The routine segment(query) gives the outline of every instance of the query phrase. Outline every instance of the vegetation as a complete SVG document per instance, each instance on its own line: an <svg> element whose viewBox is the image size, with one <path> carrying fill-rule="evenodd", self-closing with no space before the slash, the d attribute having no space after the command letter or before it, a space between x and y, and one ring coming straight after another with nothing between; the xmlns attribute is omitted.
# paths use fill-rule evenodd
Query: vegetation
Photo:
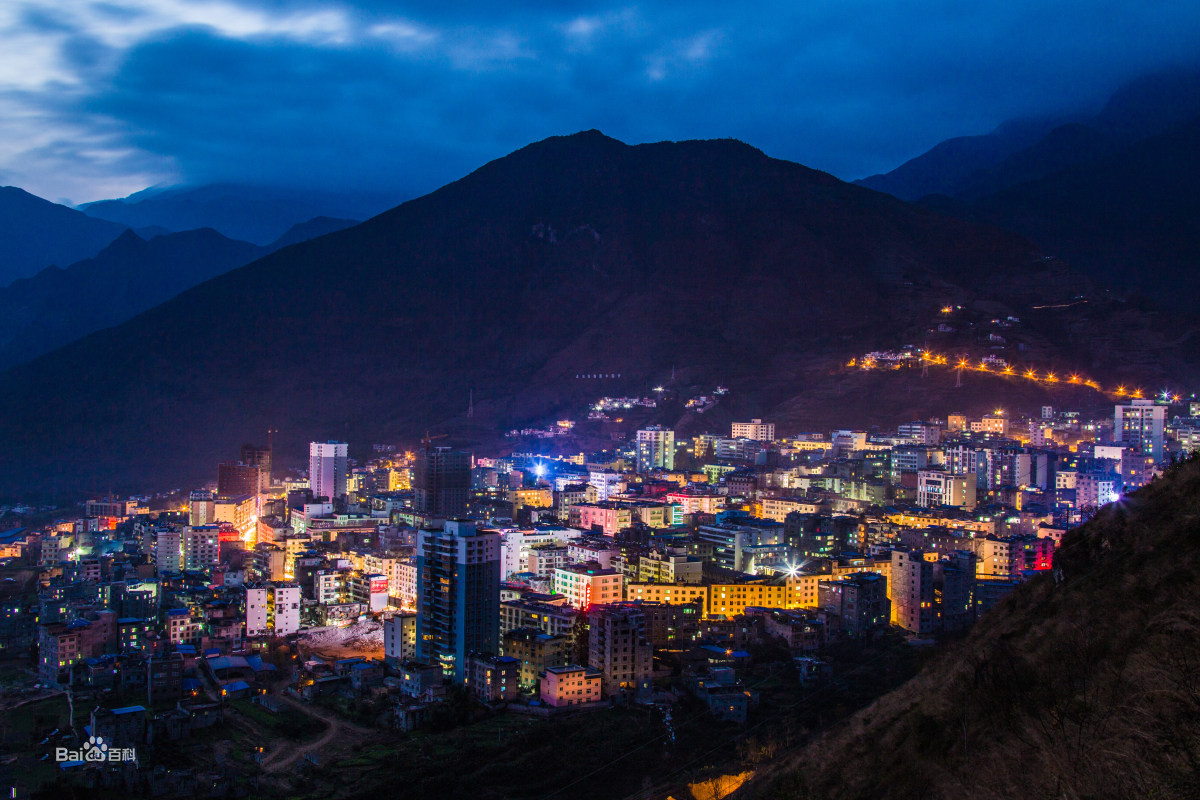
<svg viewBox="0 0 1200 800"><path fill-rule="evenodd" d="M865 709L819 741L779 759L733 796L784 798L1022 798L1068 800L1150 797L1166 800L1200 797L1200 458L1174 466L1166 477L1108 508L1064 539L1052 572L1025 585L980 622L965 640L943 652L917 678Z"/></svg>

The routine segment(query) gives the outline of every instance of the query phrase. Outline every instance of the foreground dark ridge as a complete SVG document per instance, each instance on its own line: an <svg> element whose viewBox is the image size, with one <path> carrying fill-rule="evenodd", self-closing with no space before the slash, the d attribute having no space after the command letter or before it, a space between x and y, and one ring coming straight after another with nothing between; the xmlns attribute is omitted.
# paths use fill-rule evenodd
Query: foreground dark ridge
<svg viewBox="0 0 1200 800"><path fill-rule="evenodd" d="M732 797L736 798L929 798L1040 798L1066 800L1151 797L1169 800L1200 797L1200 459L1193 458L1121 503L1108 506L1091 522L1069 533L1056 557L1054 574L1040 577L1021 588L979 623L970 636L899 689L865 709L831 734L781 759Z"/></svg>

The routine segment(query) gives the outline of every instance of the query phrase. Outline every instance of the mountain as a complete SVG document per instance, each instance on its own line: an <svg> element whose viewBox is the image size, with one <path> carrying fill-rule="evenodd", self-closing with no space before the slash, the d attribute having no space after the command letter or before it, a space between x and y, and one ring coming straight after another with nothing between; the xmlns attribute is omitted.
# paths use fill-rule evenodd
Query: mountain
<svg viewBox="0 0 1200 800"><path fill-rule="evenodd" d="M1200 72L1177 68L1141 77L1116 90L1099 112L1090 115L1078 114L1040 120L1019 120L1003 124L988 135L950 139L888 173L861 179L855 183L911 201L935 194L971 201L1022 183L1039 180L1064 169L1115 154L1123 148L1168 132L1200 114Z"/></svg>
<svg viewBox="0 0 1200 800"><path fill-rule="evenodd" d="M290 228L281 236L268 246L272 251L278 249L342 230L358 224L358 220L332 218L328 217L316 217L305 222L298 223Z"/></svg>
<svg viewBox="0 0 1200 800"><path fill-rule="evenodd" d="M169 233L128 229L96 256L62 268L52 267L0 289L0 307L6 310L0 321L0 370L32 359L93 332L122 322L202 282L282 248L356 225L355 221L320 217L295 225L267 247L229 239L211 229Z"/></svg>
<svg viewBox="0 0 1200 800"><path fill-rule="evenodd" d="M888 173L875 175L855 181L859 185L911 201L930 195L957 195L978 172L1000 164L1007 158L1038 142L1066 121L1055 119L1017 120L1004 123L989 134L957 137L943 141L927 152L910 160Z"/></svg>
<svg viewBox="0 0 1200 800"><path fill-rule="evenodd" d="M16 187L0 187L0 260L0 287L20 278L27 277L52 264L67 265L96 254L124 231L125 225L93 218L73 209L44 200Z"/></svg>
<svg viewBox="0 0 1200 800"><path fill-rule="evenodd" d="M726 383L747 407L782 408L823 382L858 348L893 346L920 332L941 303L989 297L988 314L1044 301L1049 293L1090 291L1089 285L1011 234L939 216L729 140L627 145L593 131L532 144L447 186L351 228L284 249L193 288L149 311L0 375L0 461L21 465L0 475L0 493L89 490L97 486L177 487L202 479L237 444L274 427L277 453L300 453L309 440L337 437L361 445L441 430L455 443L495 445L502 430L578 414L600 395L644 391L678 371L678 391ZM1061 332L1049 326L1045 338L1076 336L1094 350L1098 322ZM1130 324L1144 332L1145 319L1129 308ZM849 397L837 396L827 410L845 409ZM1105 319L1109 336L1127 328Z"/></svg>
<svg viewBox="0 0 1200 800"><path fill-rule="evenodd" d="M1026 236L1046 252L1062 257L1107 285L1136 290L1166 307L1188 311L1200 300L1200 199L1200 115L1168 132L1136 143L1113 153L965 203L937 203L939 209L970 219L1002 226Z"/></svg>
<svg viewBox="0 0 1200 800"><path fill-rule="evenodd" d="M196 187L151 188L122 199L106 200L85 204L79 208L90 217L116 222L134 228L157 226L172 231L212 228L230 238L266 246L280 237L292 226L318 217L361 220L368 218L395 205L402 199L398 194L389 192L334 193L321 191L228 184L214 184Z"/></svg>
<svg viewBox="0 0 1200 800"><path fill-rule="evenodd" d="M248 243L230 240L210 229L167 234L146 241L129 229L93 258L82 260L64 269L52 267L0 289L0 308L5 309L0 321L0 369L26 361L96 331L124 321L201 282L262 256L267 250Z"/></svg>
<svg viewBox="0 0 1200 800"><path fill-rule="evenodd" d="M861 711L827 735L794 752L782 755L731 798L927 799L1082 798L1101 800L1148 797L1170 800L1200 797L1200 691L1196 688L1200 656L1200 459L1193 458L1138 492L1104 508L1092 521L1068 533L1055 556L1054 571L1029 581L981 619L966 639L940 654L912 680Z"/></svg>

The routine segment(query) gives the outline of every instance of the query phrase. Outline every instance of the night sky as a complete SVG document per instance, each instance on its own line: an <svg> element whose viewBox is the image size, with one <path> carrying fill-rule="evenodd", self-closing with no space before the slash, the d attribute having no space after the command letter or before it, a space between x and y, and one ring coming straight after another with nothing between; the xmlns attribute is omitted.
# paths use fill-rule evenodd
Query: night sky
<svg viewBox="0 0 1200 800"><path fill-rule="evenodd" d="M747 11L723 2L641 3L519 0L313 3L223 0L59 0L37 4L5 0L0 11L0 180L54 200L81 202L126 194L156 183L229 181L422 193L533 140L594 127L628 142L733 136L767 151L851 179L890 169L949 136L982 133L1013 117L1096 108L1111 90L1134 76L1162 67L1193 63L1200 51L1200 4L1193 0L1148 0L1138 3L1097 0L852 0L764 2Z"/></svg>

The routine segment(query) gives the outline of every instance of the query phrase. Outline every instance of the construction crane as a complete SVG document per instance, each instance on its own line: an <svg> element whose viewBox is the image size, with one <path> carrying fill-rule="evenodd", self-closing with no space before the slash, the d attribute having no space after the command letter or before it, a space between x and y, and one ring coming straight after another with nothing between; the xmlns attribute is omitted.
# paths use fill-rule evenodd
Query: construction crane
<svg viewBox="0 0 1200 800"><path fill-rule="evenodd" d="M425 450L429 450L431 442L437 439L446 438L448 434L431 435L427 429L426 435L419 441Z"/></svg>

